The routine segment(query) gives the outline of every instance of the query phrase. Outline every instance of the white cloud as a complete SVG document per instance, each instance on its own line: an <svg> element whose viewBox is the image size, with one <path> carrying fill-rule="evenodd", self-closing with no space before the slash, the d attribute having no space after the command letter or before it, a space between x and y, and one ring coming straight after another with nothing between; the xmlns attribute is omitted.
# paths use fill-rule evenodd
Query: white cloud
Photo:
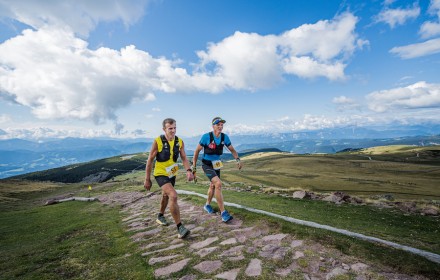
<svg viewBox="0 0 440 280"><path fill-rule="evenodd" d="M271 35L267 36L263 36L253 33L249 33L235 32L235 34L226 38L218 44L210 43L207 51L199 51L197 54L201 60L200 67L201 71L209 71L206 67L214 63L216 67L215 72L210 73L212 77L217 77L223 81L227 87L238 89L245 89L250 90L260 88L268 87L280 79L282 71L277 51L277 37Z"/></svg>
<svg viewBox="0 0 440 280"><path fill-rule="evenodd" d="M0 17L7 17L15 19L32 27L38 29L50 26L63 29L68 29L83 36L88 36L89 32L94 29L98 22L120 20L127 26L132 24L138 20L143 14L147 0L95 0L91 1L87 0L63 1L57 0L46 0L42 1L26 0L0 0Z"/></svg>
<svg viewBox="0 0 440 280"><path fill-rule="evenodd" d="M418 17L420 13L420 7L417 6L417 4L414 4L412 8L405 8L407 9L399 8L396 9L386 8L379 13L375 19L376 22L382 22L386 23L392 28L393 28L398 25L402 25L406 23L408 20L413 19Z"/></svg>
<svg viewBox="0 0 440 280"><path fill-rule="evenodd" d="M89 50L85 41L74 37L72 33L56 29L48 29L44 28L37 31L25 30L22 35L8 40L0 46L0 95L19 104L30 107L35 115L41 119L58 118L71 118L91 120L97 123L107 119L116 120L115 111L119 108L127 106L135 99L148 100L154 100L154 96L150 92L154 90L166 90L162 81L168 78L161 76L160 72L170 66L170 62L152 58L148 53L138 50L133 46L125 47L119 51L106 48L100 48L96 50Z"/></svg>
<svg viewBox="0 0 440 280"><path fill-rule="evenodd" d="M10 115L4 114L0 114L0 124L2 123L6 123L11 121L12 120Z"/></svg>
<svg viewBox="0 0 440 280"><path fill-rule="evenodd" d="M345 13L330 20L320 21L314 24L306 24L285 32L279 36L273 35L262 36L254 33L245 33L237 32L233 35L216 44L212 43L208 46L208 50L198 52L201 62L200 66L203 71L209 67L213 68L211 75L217 77L223 77L228 87L239 89L250 89L269 87L281 79L282 75L289 74L305 78L324 77L331 80L340 80L345 78L344 72L346 59L357 49L361 48L367 41L360 40L355 32L355 27L358 20L352 13Z"/></svg>
<svg viewBox="0 0 440 280"><path fill-rule="evenodd" d="M160 109L161 108L156 107L152 108L152 111L155 112L159 112L162 110Z"/></svg>
<svg viewBox="0 0 440 280"><path fill-rule="evenodd" d="M352 125L357 125L361 121L365 122L369 119L360 117L355 115L334 117L324 116L318 116L309 114L305 114L302 119L291 119L289 116L274 120L270 120L266 122L251 126L243 124L229 125L225 129L225 131L230 134L249 134L266 133L289 132L324 129Z"/></svg>
<svg viewBox="0 0 440 280"><path fill-rule="evenodd" d="M338 97L333 98L332 102L336 104L352 104L356 102L352 99L345 96L340 96Z"/></svg>
<svg viewBox="0 0 440 280"><path fill-rule="evenodd" d="M336 105L336 109L341 112L343 111L354 110L360 110L360 105L354 100L345 96L341 96L333 98L332 102Z"/></svg>
<svg viewBox="0 0 440 280"><path fill-rule="evenodd" d="M136 129L131 131L123 130L123 127L119 127L118 131L111 129L86 129L78 127L73 127L66 129L67 128L53 127L40 126L33 128L15 128L10 127L1 129L0 132L3 131L0 135L0 139L10 139L14 138L36 140L36 139L59 138L73 137L78 138L118 138L123 139L132 138L136 138L147 135L147 131L139 129Z"/></svg>
<svg viewBox="0 0 440 280"><path fill-rule="evenodd" d="M30 0L16 1L0 0L0 6L5 8L1 14L33 26L36 30L26 29L19 35L0 44L0 98L31 108L33 114L40 119L72 118L102 123L108 120L113 120L118 131L123 130L117 119L117 110L137 101L154 101L158 92L174 93L199 91L213 93L218 93L226 89L243 90L253 90L270 87L282 79L283 75L294 75L304 78L324 77L331 80L341 80L345 78L344 71L347 59L366 42L357 38L355 27L358 19L350 13L345 13L332 19L305 25L290 30L278 36L238 32L216 44L209 44L207 50L198 52L200 60L194 72L190 73L179 65L180 61L153 57L147 52L128 46L118 50L102 47L95 50L89 49L87 41L76 37L74 32L85 35L100 21L111 20L121 20L128 25L139 18L145 1L130 8L129 3L117 1L80 1L74 6L68 1L48 1L37 4Z"/></svg>
<svg viewBox="0 0 440 280"><path fill-rule="evenodd" d="M440 0L431 0L430 3L430 5L428 11L430 14L437 15L437 17L440 17Z"/></svg>
<svg viewBox="0 0 440 280"><path fill-rule="evenodd" d="M420 28L419 33L422 38L429 38L440 35L440 0L431 0L430 5L428 10L429 14L433 15L437 17L437 21L428 21L424 22Z"/></svg>
<svg viewBox="0 0 440 280"><path fill-rule="evenodd" d="M436 38L438 39L433 39L420 43L413 44L405 46L395 47L390 50L390 52L395 54L404 59L410 59L433 54L438 53L440 52L440 38Z"/></svg>
<svg viewBox="0 0 440 280"><path fill-rule="evenodd" d="M419 33L422 38L427 39L425 38L430 38L436 36L440 34L440 23L427 21L428 22L424 22L420 28Z"/></svg>
<svg viewBox="0 0 440 280"><path fill-rule="evenodd" d="M388 6L395 2L397 0L384 0L384 5L387 6Z"/></svg>
<svg viewBox="0 0 440 280"><path fill-rule="evenodd" d="M370 93L366 97L369 103L368 107L375 112L383 112L409 109L432 108L440 108L440 84L430 84L422 81L405 87L401 87L388 90L383 90Z"/></svg>

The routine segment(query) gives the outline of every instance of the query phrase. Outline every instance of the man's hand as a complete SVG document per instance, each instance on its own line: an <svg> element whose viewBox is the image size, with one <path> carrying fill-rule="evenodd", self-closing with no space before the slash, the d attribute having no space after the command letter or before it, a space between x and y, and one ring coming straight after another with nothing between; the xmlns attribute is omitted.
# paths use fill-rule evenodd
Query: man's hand
<svg viewBox="0 0 440 280"><path fill-rule="evenodd" d="M189 169L187 171L187 179L188 181L192 181L194 180L194 176L192 171L193 170Z"/></svg>
<svg viewBox="0 0 440 280"><path fill-rule="evenodd" d="M151 188L152 184L151 179L145 179L144 183L144 187L148 192Z"/></svg>
<svg viewBox="0 0 440 280"><path fill-rule="evenodd" d="M242 167L242 165L241 160L238 158L236 159L237 163L237 166L240 171Z"/></svg>

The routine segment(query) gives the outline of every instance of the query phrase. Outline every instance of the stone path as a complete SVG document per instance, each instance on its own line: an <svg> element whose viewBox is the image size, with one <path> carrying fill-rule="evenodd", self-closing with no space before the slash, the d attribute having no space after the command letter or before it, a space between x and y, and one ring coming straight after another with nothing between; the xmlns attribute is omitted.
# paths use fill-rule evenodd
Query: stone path
<svg viewBox="0 0 440 280"><path fill-rule="evenodd" d="M161 195L129 192L116 192L98 198L102 203L123 205L121 209L126 217L122 220L128 231L132 234L131 239L138 245L139 253L154 270L154 276L158 279L179 279L183 280L206 279L301 279L309 280L324 279L354 279L358 280L377 279L428 279L421 276L411 276L397 273L390 269L384 268L378 269L358 259L343 254L339 251L314 241L298 239L293 235L276 232L263 220L256 225L246 227L237 215L229 224L222 223L220 216L206 213L201 205L194 205L179 196L179 204L182 222L192 233L184 240L177 238L177 231L167 208L165 216L171 225L166 228L155 223ZM233 213L233 207L228 210Z"/></svg>

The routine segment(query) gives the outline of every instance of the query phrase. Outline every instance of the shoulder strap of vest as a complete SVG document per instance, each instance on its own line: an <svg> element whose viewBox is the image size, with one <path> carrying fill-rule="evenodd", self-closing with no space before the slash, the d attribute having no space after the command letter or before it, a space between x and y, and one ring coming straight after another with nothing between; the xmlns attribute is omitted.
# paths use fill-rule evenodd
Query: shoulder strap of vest
<svg viewBox="0 0 440 280"><path fill-rule="evenodd" d="M210 139L209 143L212 143L214 140L214 135L212 131L209 133ZM225 135L224 133L221 133L221 137L220 144L224 143Z"/></svg>

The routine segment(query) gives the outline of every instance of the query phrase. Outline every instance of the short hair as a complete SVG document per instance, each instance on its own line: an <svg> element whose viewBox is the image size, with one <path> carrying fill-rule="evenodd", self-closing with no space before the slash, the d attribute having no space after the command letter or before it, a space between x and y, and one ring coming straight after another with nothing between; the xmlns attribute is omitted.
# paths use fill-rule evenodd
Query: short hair
<svg viewBox="0 0 440 280"><path fill-rule="evenodd" d="M172 124L176 123L176 120L172 118L168 118L164 119L162 123L163 127L164 128L165 128L167 123L171 125Z"/></svg>

